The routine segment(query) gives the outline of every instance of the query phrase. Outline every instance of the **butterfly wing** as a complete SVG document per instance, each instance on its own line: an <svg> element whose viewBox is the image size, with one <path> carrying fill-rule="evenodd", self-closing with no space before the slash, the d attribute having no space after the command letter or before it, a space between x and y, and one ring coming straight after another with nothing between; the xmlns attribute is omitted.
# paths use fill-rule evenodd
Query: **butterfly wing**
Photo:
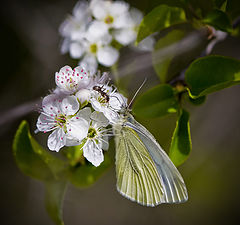
<svg viewBox="0 0 240 225"><path fill-rule="evenodd" d="M129 116L128 121L123 124L115 126L116 160L117 190L124 196L143 205L151 206L155 206L162 203L178 203L186 201L188 197L186 187L182 177L174 165L149 131L135 120L132 116Z"/></svg>
<svg viewBox="0 0 240 225"><path fill-rule="evenodd" d="M118 191L123 195L131 200L135 201L143 205L152 206L158 205L165 200L163 187L161 183L161 179L158 172L156 167L145 146L136 133L133 129L129 127L122 126L115 130L116 154L116 164L117 186Z"/></svg>
<svg viewBox="0 0 240 225"><path fill-rule="evenodd" d="M153 161L159 176L161 185L162 185L164 196L160 203L179 203L187 201L188 197L187 190L185 184L181 175L176 168L167 155L150 132L144 127L140 124L131 116L128 117L128 122L125 123L125 126L130 128L134 130L138 135L138 139L142 142L149 153Z"/></svg>

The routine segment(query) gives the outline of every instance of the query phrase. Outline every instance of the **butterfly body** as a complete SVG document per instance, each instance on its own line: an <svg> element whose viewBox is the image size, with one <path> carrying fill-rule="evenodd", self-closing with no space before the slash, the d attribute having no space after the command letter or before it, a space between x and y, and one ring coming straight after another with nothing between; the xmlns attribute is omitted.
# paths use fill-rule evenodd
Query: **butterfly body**
<svg viewBox="0 0 240 225"><path fill-rule="evenodd" d="M183 180L180 174L165 152L163 150L149 131L135 120L130 113L126 113L113 128L115 133L116 155L116 166L117 188L120 193L131 200L146 206L155 206L164 203L180 203L186 201L188 197L186 188Z"/></svg>

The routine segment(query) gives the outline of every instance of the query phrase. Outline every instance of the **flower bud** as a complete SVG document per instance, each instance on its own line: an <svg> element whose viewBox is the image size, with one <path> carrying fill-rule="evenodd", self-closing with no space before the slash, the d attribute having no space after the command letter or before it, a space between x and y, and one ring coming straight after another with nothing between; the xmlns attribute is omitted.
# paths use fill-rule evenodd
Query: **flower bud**
<svg viewBox="0 0 240 225"><path fill-rule="evenodd" d="M89 90L85 89L82 89L80 90L75 94L77 98L80 102L82 104L89 101L90 97L91 94Z"/></svg>

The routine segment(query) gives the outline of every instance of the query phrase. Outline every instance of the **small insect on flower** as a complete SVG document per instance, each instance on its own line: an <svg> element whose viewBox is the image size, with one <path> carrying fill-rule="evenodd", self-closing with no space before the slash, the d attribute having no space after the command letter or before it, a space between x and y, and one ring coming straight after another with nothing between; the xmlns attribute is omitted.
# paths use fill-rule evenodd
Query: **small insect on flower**
<svg viewBox="0 0 240 225"><path fill-rule="evenodd" d="M94 86L93 89L94 90L100 93L103 98L104 98L106 102L109 102L109 98L110 99L108 94L107 94L103 88L103 86L99 87L101 86Z"/></svg>

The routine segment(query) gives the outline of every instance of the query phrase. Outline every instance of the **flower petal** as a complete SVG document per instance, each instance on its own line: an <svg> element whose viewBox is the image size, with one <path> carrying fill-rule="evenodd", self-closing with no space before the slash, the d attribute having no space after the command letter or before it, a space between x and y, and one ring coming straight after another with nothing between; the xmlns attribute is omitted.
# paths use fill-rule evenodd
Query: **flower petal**
<svg viewBox="0 0 240 225"><path fill-rule="evenodd" d="M103 112L105 117L108 119L110 124L115 124L119 122L120 118L119 114L115 111L111 109L107 108L105 108Z"/></svg>
<svg viewBox="0 0 240 225"><path fill-rule="evenodd" d="M82 144L80 143L82 142L77 139L69 135L66 135L66 142L65 146L76 146Z"/></svg>
<svg viewBox="0 0 240 225"><path fill-rule="evenodd" d="M98 145L93 141L89 141L84 145L83 150L83 156L96 167L100 165L103 162L104 158L103 154L102 149L100 149Z"/></svg>
<svg viewBox="0 0 240 225"><path fill-rule="evenodd" d="M69 50L70 43L70 39L68 38L66 38L62 41L60 50L61 54L66 54Z"/></svg>
<svg viewBox="0 0 240 225"><path fill-rule="evenodd" d="M57 151L57 153L60 149L61 148L65 145L66 141L66 137L64 132L62 128L60 128L55 130L49 135L47 144L49 149L53 151Z"/></svg>
<svg viewBox="0 0 240 225"><path fill-rule="evenodd" d="M57 115L60 108L59 104L60 104L62 100L63 99L58 96L59 95L53 94L51 94L43 98L42 105L43 110L44 114L52 117L53 118L54 118L56 114Z"/></svg>
<svg viewBox="0 0 240 225"><path fill-rule="evenodd" d="M129 4L123 1L115 1L117 2L112 2L111 6L109 8L111 15L115 16L114 17L118 15L121 15L128 11L129 7Z"/></svg>
<svg viewBox="0 0 240 225"><path fill-rule="evenodd" d="M80 66L82 67L92 75L96 73L97 69L97 61L95 56L90 54L87 54L79 63Z"/></svg>
<svg viewBox="0 0 240 225"><path fill-rule="evenodd" d="M72 42L69 47L70 56L75 59L78 58L80 58L83 54L85 50L84 48L80 43L76 42Z"/></svg>
<svg viewBox="0 0 240 225"><path fill-rule="evenodd" d="M102 112L100 112L94 111L91 115L92 125L93 127L98 128L102 127L106 127L109 123L108 119L106 118Z"/></svg>
<svg viewBox="0 0 240 225"><path fill-rule="evenodd" d="M112 26L113 27L116 29L130 27L128 26L132 26L132 19L129 13L126 13L122 14L115 18L114 19Z"/></svg>
<svg viewBox="0 0 240 225"><path fill-rule="evenodd" d="M102 143L102 149L106 151L107 149L108 151L109 146L108 137L107 136L103 136L101 141Z"/></svg>
<svg viewBox="0 0 240 225"><path fill-rule="evenodd" d="M85 1L78 1L74 7L73 12L74 17L78 19L79 20L83 20L87 21L87 16L90 17L89 10L88 11L89 4Z"/></svg>
<svg viewBox="0 0 240 225"><path fill-rule="evenodd" d="M86 34L86 38L91 42L95 42L99 40L99 38L107 34L108 32L108 27L104 22L98 21L94 20L96 21L93 21L90 25Z"/></svg>
<svg viewBox="0 0 240 225"><path fill-rule="evenodd" d="M70 136L80 141L84 139L87 135L88 132L90 119L91 111L90 107L86 107L78 112L76 116L72 117L69 121L67 125L67 131L69 135Z"/></svg>
<svg viewBox="0 0 240 225"><path fill-rule="evenodd" d="M72 115L73 115L78 111L80 106L79 107L79 102L77 100L76 96L68 96L62 100L61 107L61 112L67 116Z"/></svg>
<svg viewBox="0 0 240 225"><path fill-rule="evenodd" d="M91 112L91 108L89 107L85 107L84 109L80 110L77 114L75 118L77 119L77 117L80 117L84 119L89 123L90 121Z"/></svg>
<svg viewBox="0 0 240 225"><path fill-rule="evenodd" d="M137 34L135 30L131 28L124 28L122 29L118 29L113 31L113 35L114 37L120 44L124 45L128 45L136 40L136 38Z"/></svg>
<svg viewBox="0 0 240 225"><path fill-rule="evenodd" d="M127 107L127 98L125 98L122 94L118 93L114 93L110 95L109 104L109 105L111 108L112 109L115 111L119 111L124 108Z"/></svg>
<svg viewBox="0 0 240 225"><path fill-rule="evenodd" d="M54 129L56 124L54 122L54 118L50 116L46 115L45 115L41 113L39 117L38 118L37 124L36 125L39 131L41 131L45 133L46 132L48 132Z"/></svg>
<svg viewBox="0 0 240 225"><path fill-rule="evenodd" d="M110 46L108 46L101 48L97 53L97 58L100 64L105 65L103 66L109 67L111 66L118 60L119 56L119 52L114 48Z"/></svg>
<svg viewBox="0 0 240 225"><path fill-rule="evenodd" d="M139 10L135 8L131 8L129 12L132 19L132 22L133 20L135 26L140 24L143 18L143 13Z"/></svg>
<svg viewBox="0 0 240 225"><path fill-rule="evenodd" d="M105 18L106 17L108 12L107 7L107 5L105 1L99 0L93 0L92 2L91 0L90 7L92 11L93 16L97 19L101 20Z"/></svg>
<svg viewBox="0 0 240 225"><path fill-rule="evenodd" d="M84 119L80 117L75 117L70 120L69 121L66 127L67 127L67 131L68 135L80 141L82 141L87 135L89 127L89 122Z"/></svg>
<svg viewBox="0 0 240 225"><path fill-rule="evenodd" d="M90 90L86 89L82 89L78 91L75 95L82 105L84 102L88 102L90 100L91 94Z"/></svg>
<svg viewBox="0 0 240 225"><path fill-rule="evenodd" d="M148 37L144 39L138 44L137 49L144 51L153 51L155 42L155 40L152 36L148 36Z"/></svg>
<svg viewBox="0 0 240 225"><path fill-rule="evenodd" d="M103 112L104 110L104 108L98 100L94 97L90 99L91 104L94 110L95 110L99 112Z"/></svg>

